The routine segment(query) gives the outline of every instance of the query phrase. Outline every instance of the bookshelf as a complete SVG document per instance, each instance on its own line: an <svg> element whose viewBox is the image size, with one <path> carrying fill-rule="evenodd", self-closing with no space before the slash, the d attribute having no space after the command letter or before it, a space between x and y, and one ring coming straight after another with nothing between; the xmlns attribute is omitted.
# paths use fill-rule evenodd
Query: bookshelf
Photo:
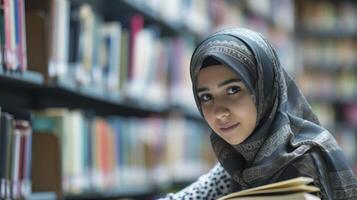
<svg viewBox="0 0 357 200"><path fill-rule="evenodd" d="M77 88L72 84L65 83L51 84L44 83L43 76L35 72L28 71L21 74L0 72L0 92L1 96L6 96L6 98L1 98L0 101L2 107L12 108L33 109L43 109L53 107L67 107L71 109L87 109L92 110L101 115L113 115L118 114L128 116L132 116L143 117L153 115L158 115L165 116L174 111L184 113L185 117L189 118L198 122L201 122L201 117L198 113L188 110L184 110L178 107L151 107L145 104L139 105L123 99L117 96L107 96L104 94L99 94L89 90Z"/></svg>
<svg viewBox="0 0 357 200"><path fill-rule="evenodd" d="M356 107L357 95L354 90L356 83L356 35L357 29L350 19L356 19L356 3L348 0L328 2L324 0L315 2L291 0L255 1L207 1L195 0L191 1L95 0L70 0L60 1L26 0L26 17L27 63L17 69L2 53L0 73L0 107L4 110L14 108L30 111L34 118L34 132L51 133L57 137L56 141L62 145L61 153L68 156L58 158L63 169L61 183L65 190L55 195L70 199L109 199L122 198L149 199L158 194L185 186L207 170L215 162L207 136L208 131L195 107L192 95L188 72L189 60L195 44L203 37L221 28L232 26L248 27L263 33L273 44L282 60L282 64L298 81L325 126L333 132L357 170L356 151ZM345 13L339 22L337 14L333 19L339 27L331 29L332 25L327 23L320 27L308 22L330 21L331 16L312 16L321 7L339 11L329 13ZM55 124L65 129L72 128L64 133L57 133L53 127L44 125L40 119L52 121L56 117L62 119L71 119L80 125L75 125L69 120ZM341 53L350 48L349 54L340 53L335 58L323 59L332 52L322 50L336 45ZM129 174L140 174L147 177L141 183L129 182L139 178L132 176L125 176L128 168L135 168ZM92 155L104 152L116 152L103 161ZM109 170L120 182L107 177L103 171ZM5 41L12 40L1 34L2 50L6 46ZM303 51L308 49L319 59L312 59ZM48 193L53 199L54 189L48 191L34 191ZM116 166L123 167L124 171L112 172ZM142 158L142 162L135 162L128 157ZM16 62L24 64L23 57L19 56ZM126 150L113 151L113 147L122 147ZM0 16L4 16L4 5L2 5ZM75 161L82 157L88 159L82 162ZM120 163L115 159L128 159ZM112 43L121 43L118 48ZM129 144L120 144L121 139ZM200 144L189 144L199 140ZM128 151L127 156L120 151ZM77 173L82 170L87 174ZM86 179L89 185L83 184ZM90 145L103 146L97 148ZM134 43L131 38L136 38Z"/></svg>
<svg viewBox="0 0 357 200"><path fill-rule="evenodd" d="M357 133L354 108L357 100L357 94L355 88L357 75L356 71L357 67L357 61L355 57L357 50L357 27L355 22L357 18L357 5L355 1L326 1L322 0L313 2L309 1L296 1L295 11L296 15L296 23L295 21L297 52L299 57L301 69L300 73L296 77L298 81L316 113L319 117L322 124L332 132L346 154L356 174L357 171L356 149L354 147L357 141Z"/></svg>
<svg viewBox="0 0 357 200"><path fill-rule="evenodd" d="M192 47L186 46L199 37L199 32L188 29L188 24L183 25L182 19L175 24L163 19L162 14L143 8L139 2L121 1L48 1L28 0L26 4L26 30L28 53L28 66L13 66L10 70L7 58L2 61L3 66L0 70L0 95L7 98L0 98L0 107L6 110L13 108L31 111L34 135L34 139L38 142L38 136L54 131L55 139L62 149L56 151L68 156L56 157L58 163L52 168L63 168L63 191L51 183L45 184L46 188L41 188L37 182L39 177L33 177L33 183L34 193L28 196L29 200L45 193L54 198L55 191L57 198L74 199L104 199L130 197L138 199L153 196L158 190L164 190L175 182L186 181L190 182L205 170L209 168L210 163L202 164L203 159L211 159L202 154L207 150L208 140L202 140L204 132L208 132L198 112L180 101L169 103L169 99L163 98L162 104L154 104L129 97L116 84L114 90L110 88L110 83L104 80L108 79L118 81L119 75L118 69L106 68L112 61L104 61L103 67L84 66L88 60L81 62L66 54L74 53L70 45L63 44L73 41L71 29L78 19L71 15L71 9L76 10L85 5L82 12L99 23L98 29L113 21L121 23L107 25L111 32L124 30L127 37L123 49L132 48L128 37L132 27L131 20L135 17L139 21L140 31L145 29L150 35L152 44L158 43L161 48L171 48L172 53L168 55L161 53L173 65L177 68L175 73L184 73L179 69L184 62L177 63L171 57L178 51L181 55L177 60L184 58L186 65ZM113 151L119 145L109 141L120 136L127 138L132 144L124 148L131 148L132 154L125 156L139 159L143 158L142 163L133 163L132 168L140 167L128 174L121 172L124 180L131 180L135 182L135 173L143 175L143 183L113 186L113 178L105 178L101 171L108 169L103 165L108 165L113 170L113 160L109 161L92 160L104 166L96 166L96 170L101 167L92 180L86 180L93 186L78 186L77 181L85 176L91 177L90 171L78 179L78 175L67 175L73 172L73 168L68 168L68 160L74 158L68 155L68 148L72 148L73 152L77 152L72 144L81 145L88 151L93 151L77 139L82 136L87 141L99 137L107 144L115 146L104 148L103 142L95 141L95 145L102 146L92 150L98 153ZM42 123L38 119L45 116L46 112L60 112L59 117L70 118L83 125L87 129L93 131L94 137L88 137L76 126L74 131L70 131L65 128L74 125L67 121L61 127L67 130L65 134L63 133L56 134L56 129L48 129L52 122L42 127L37 127ZM195 154L190 156L183 147L180 151L167 146L176 141L166 141L166 127L177 130L175 138L180 140L178 144L184 147L185 143L179 131L186 132L184 138L194 134L195 138L201 142L194 148L190 148ZM118 50L107 44L105 40L117 41L121 39L113 37L113 32L101 33L95 37L102 43L92 49L104 47L108 53ZM179 175L186 170L181 167L174 169L175 163L184 161L189 158L191 174L184 176ZM129 67L131 61L129 57L132 52L124 52L120 66ZM121 122L126 128L125 133L119 133L112 121ZM163 74L163 81L169 81L168 76L178 76L166 68ZM153 175L162 171L166 173L163 180L154 180ZM156 150L164 151L154 155L161 156L161 160L151 161L147 156L153 156ZM152 133L147 137L146 128L160 132L161 138ZM38 163L38 155L35 151L44 151L37 145L33 153ZM87 170L88 166L71 160L75 165ZM181 75L175 79L175 87L180 87ZM106 69L118 76L114 78L107 74L103 75ZM48 144L42 143L49 153L52 149ZM135 146L142 146L140 153L134 151ZM91 74L101 69L98 83L98 76ZM76 46L78 51L76 55L84 52L78 49L87 46ZM36 171L41 173L40 164L36 163ZM73 153L78 158L89 155ZM48 169L42 169L44 174L52 174ZM147 161L150 169L143 171ZM170 151L174 156L166 155L165 151ZM61 19L55 19L59 11ZM18 33L15 28L12 38ZM16 62L22 58L16 56ZM137 135L142 135L144 139L140 139ZM97 130L93 130L92 126L96 126ZM145 155L150 151L154 151L149 155ZM6 25L12 24L5 20ZM132 136L125 134L130 131ZM173 178L171 172L176 172ZM56 31L50 32L51 27ZM153 180L149 185L148 179ZM2 42L12 39L6 38ZM106 130L99 130L100 126ZM52 8L59 9L53 12ZM141 141L139 145L135 140ZM189 126L190 131L185 131ZM114 154L108 159L113 159ZM107 59L110 55L104 55ZM7 6L3 5L2 10Z"/></svg>

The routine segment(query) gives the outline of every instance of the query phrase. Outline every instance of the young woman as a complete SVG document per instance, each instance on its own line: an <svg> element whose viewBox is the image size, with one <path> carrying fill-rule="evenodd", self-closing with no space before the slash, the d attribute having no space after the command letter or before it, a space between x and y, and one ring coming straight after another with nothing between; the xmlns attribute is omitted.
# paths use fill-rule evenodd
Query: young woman
<svg viewBox="0 0 357 200"><path fill-rule="evenodd" d="M199 44L193 54L190 68L195 100L200 112L212 130L211 137L211 142L219 163L209 172L201 177L195 182L176 194L168 194L165 199L214 199L232 192L301 176L314 178L313 184L320 188L319 196L323 199L332 199L336 200L357 199L357 180L353 172L350 168L340 148L331 134L319 124L318 120L302 93L280 64L277 55L269 42L258 33L247 29L234 28L220 31L212 35Z"/></svg>

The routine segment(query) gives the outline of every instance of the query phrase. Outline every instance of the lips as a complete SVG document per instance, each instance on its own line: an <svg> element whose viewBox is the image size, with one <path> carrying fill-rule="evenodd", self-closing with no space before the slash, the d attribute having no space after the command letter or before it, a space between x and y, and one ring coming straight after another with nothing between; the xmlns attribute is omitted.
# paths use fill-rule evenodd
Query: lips
<svg viewBox="0 0 357 200"><path fill-rule="evenodd" d="M235 123L237 124L229 124L220 126L220 130L224 132L228 132L228 131L232 130L237 127L240 123Z"/></svg>

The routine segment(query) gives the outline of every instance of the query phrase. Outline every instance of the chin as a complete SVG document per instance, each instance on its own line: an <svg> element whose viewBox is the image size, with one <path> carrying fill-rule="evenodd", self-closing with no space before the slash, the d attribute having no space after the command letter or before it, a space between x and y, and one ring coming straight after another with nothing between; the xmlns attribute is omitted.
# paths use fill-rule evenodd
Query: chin
<svg viewBox="0 0 357 200"><path fill-rule="evenodd" d="M232 145L236 145L241 143L244 141L237 139L224 139L226 142Z"/></svg>

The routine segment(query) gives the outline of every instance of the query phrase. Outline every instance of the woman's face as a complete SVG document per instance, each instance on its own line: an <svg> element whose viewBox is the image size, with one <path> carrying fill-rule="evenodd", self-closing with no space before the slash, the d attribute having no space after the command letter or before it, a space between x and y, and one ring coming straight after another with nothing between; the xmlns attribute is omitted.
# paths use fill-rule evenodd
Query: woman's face
<svg viewBox="0 0 357 200"><path fill-rule="evenodd" d="M214 132L216 133L226 141L232 145L241 143L252 133L255 127L257 118L257 111L250 92L245 86L231 70L223 65L215 65L207 67L201 69L198 75L197 84L197 91L196 91L200 101L202 111L205 119Z"/></svg>

